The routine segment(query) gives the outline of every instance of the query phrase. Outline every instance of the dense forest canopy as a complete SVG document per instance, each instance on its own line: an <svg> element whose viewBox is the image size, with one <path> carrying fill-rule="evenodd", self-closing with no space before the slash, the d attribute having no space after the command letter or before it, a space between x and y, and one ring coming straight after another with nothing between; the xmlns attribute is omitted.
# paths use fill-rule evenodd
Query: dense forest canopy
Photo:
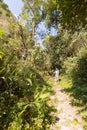
<svg viewBox="0 0 87 130"><path fill-rule="evenodd" d="M87 22L87 10L86 5L87 7L87 1L85 0L81 1L83 0L78 1L80 0L75 0L71 1L67 0L62 1L60 0L45 0L47 1L41 0L36 1L38 0L29 1L31 0L23 0L24 4L24 9L23 11L27 13L29 17L29 20L34 21L32 22L36 25L43 20L45 20L48 26L48 27L53 26L57 28L59 24L65 28L69 30L75 31L77 30L81 30L82 28L86 28Z"/></svg>
<svg viewBox="0 0 87 130"><path fill-rule="evenodd" d="M47 82L53 74L54 69L57 67L60 69L60 74L65 75L70 79L72 80L72 84L71 88L65 90L71 92L71 96L74 97L74 104L82 106L86 112L87 104L87 44L87 0L72 0L74 1L66 0L23 0L23 9L20 15L20 19L18 21L15 17L11 12L6 4L1 0L0 1L0 101L1 105L0 110L0 129L5 130L17 130L15 129L24 130L49 130L51 124L55 122L55 118L49 114L54 110L54 109L48 105L49 97L51 93L51 87ZM42 22L44 22L47 29L47 32L52 26L58 33L54 36L48 33L45 37L43 43L44 49L34 39L34 37L37 33L38 26ZM87 121L87 117L85 113L83 116L83 120ZM87 124L83 126L87 129Z"/></svg>

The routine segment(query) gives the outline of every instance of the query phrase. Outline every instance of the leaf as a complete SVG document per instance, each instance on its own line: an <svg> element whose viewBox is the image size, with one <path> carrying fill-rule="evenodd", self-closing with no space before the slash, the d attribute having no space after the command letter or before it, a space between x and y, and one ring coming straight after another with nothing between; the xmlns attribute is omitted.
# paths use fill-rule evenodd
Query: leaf
<svg viewBox="0 0 87 130"><path fill-rule="evenodd" d="M44 99L48 97L49 97L50 94L48 93L43 93L45 94L41 94L39 98Z"/></svg>
<svg viewBox="0 0 87 130"><path fill-rule="evenodd" d="M0 57L1 61L2 59L4 55L4 54L1 50L0 53Z"/></svg>
<svg viewBox="0 0 87 130"><path fill-rule="evenodd" d="M22 110L23 111L19 112L18 117L21 117L23 113L24 113L26 109L29 105L30 104L26 104Z"/></svg>
<svg viewBox="0 0 87 130"><path fill-rule="evenodd" d="M37 102L39 100L43 100L47 99L50 95L49 93L42 93L37 96L39 97L36 97Z"/></svg>
<svg viewBox="0 0 87 130"><path fill-rule="evenodd" d="M32 80L28 78L25 80L30 84L28 85L32 86Z"/></svg>
<svg viewBox="0 0 87 130"><path fill-rule="evenodd" d="M5 67L4 67L0 70L0 74L4 72L5 71Z"/></svg>
<svg viewBox="0 0 87 130"><path fill-rule="evenodd" d="M4 37L4 33L2 28L0 28L0 38L3 38Z"/></svg>

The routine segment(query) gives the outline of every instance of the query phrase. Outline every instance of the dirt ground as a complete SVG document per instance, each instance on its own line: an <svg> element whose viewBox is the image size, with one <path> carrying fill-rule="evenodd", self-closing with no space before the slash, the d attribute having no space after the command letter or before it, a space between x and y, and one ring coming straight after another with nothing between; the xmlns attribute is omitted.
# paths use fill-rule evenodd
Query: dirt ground
<svg viewBox="0 0 87 130"><path fill-rule="evenodd" d="M57 111L54 113L53 114L55 117L56 115L57 120L55 124L52 124L50 130L83 130L82 123L81 125L82 120L79 114L76 110L74 106L71 105L70 97L63 91L62 92L62 87L58 86L57 82L56 84L55 82L53 88L54 93L51 97L51 101L54 102L55 102Z"/></svg>

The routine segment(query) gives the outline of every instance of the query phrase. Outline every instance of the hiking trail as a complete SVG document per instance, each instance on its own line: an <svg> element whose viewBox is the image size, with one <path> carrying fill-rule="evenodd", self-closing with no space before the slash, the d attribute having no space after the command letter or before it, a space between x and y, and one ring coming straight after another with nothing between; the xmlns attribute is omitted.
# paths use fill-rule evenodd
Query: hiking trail
<svg viewBox="0 0 87 130"><path fill-rule="evenodd" d="M52 95L50 99L52 100L50 101L54 103L52 104L56 104L56 107L57 111L52 114L56 117L56 123L51 126L50 130L83 130L82 123L81 124L82 120L78 112L77 112L75 107L71 105L70 97L64 92L61 86L58 86L58 85L56 82L53 87L54 94Z"/></svg>

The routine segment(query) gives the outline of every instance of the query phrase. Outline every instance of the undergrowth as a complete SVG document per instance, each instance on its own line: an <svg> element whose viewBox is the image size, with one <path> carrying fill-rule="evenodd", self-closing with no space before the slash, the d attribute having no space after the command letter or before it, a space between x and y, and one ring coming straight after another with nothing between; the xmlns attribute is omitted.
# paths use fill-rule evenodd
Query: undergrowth
<svg viewBox="0 0 87 130"><path fill-rule="evenodd" d="M60 80L59 85L63 87L63 91L65 91L68 95L69 93L69 95L71 99L72 105L75 106L79 114L81 115L82 119L83 122L82 122L84 129L85 130L87 130L87 88L86 90L87 87L83 85L82 87L82 85L78 85L74 84L73 83L72 79L70 77L63 75L65 76L61 76L61 82Z"/></svg>

